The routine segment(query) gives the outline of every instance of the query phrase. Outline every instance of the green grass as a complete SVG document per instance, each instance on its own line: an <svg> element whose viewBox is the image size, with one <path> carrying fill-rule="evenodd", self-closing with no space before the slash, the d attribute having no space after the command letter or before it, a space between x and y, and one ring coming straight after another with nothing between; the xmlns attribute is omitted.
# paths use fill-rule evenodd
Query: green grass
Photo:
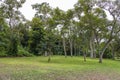
<svg viewBox="0 0 120 80"><path fill-rule="evenodd" d="M108 59L102 61L104 62L102 64L98 63L98 59L92 59L88 58L87 61L88 62L84 62L82 57L72 57L74 58L69 57L65 58L64 56L52 56L51 62L49 64L47 61L48 57L26 57L8 58L0 58L0 80L120 80L120 63L119 61L107 60Z"/></svg>

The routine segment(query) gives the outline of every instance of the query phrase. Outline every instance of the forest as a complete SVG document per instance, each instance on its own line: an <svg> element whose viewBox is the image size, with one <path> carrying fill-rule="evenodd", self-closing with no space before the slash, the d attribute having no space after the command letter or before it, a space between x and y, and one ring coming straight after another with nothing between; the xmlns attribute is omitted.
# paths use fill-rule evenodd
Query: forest
<svg viewBox="0 0 120 80"><path fill-rule="evenodd" d="M74 4L74 8L66 11L61 10L59 7L54 8L49 5L49 3L45 2L38 4L38 3L31 5L33 10L37 11L31 21L26 19L23 14L19 10L26 1L24 0L1 0L0 3L0 56L3 57L20 57L41 56L48 56L48 63L51 59L51 55L62 55L66 57L69 56L73 57L74 56L82 56L84 57L84 61L86 61L86 57L94 58L98 58L99 59L99 63L102 63L103 58L115 59L119 59L120 55L120 1L118 0L113 0L115 1L109 0L78 0L78 2ZM113 18L109 19L109 17L110 16Z"/></svg>

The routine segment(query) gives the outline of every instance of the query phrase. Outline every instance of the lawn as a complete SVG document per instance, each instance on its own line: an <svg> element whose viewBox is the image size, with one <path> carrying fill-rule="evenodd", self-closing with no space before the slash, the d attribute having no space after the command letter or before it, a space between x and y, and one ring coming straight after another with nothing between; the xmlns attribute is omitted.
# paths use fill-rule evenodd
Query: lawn
<svg viewBox="0 0 120 80"><path fill-rule="evenodd" d="M116 61L105 59L102 64L98 63L98 59L92 59L88 58L87 61L88 62L84 62L82 57L69 57L65 58L64 56L52 56L52 59L50 63L47 62L48 57L26 57L8 58L0 58L0 80L120 80L120 61Z"/></svg>

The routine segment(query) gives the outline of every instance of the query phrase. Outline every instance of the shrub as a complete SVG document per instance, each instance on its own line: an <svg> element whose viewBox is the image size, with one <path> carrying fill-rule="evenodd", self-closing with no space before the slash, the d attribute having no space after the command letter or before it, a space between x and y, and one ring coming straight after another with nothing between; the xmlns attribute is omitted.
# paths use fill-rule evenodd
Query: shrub
<svg viewBox="0 0 120 80"><path fill-rule="evenodd" d="M34 56L34 55L30 53L22 47L20 46L19 45L18 50L17 56L21 57L25 57L23 56L27 57Z"/></svg>
<svg viewBox="0 0 120 80"><path fill-rule="evenodd" d="M4 47L0 46L0 57L6 57L7 55Z"/></svg>
<svg viewBox="0 0 120 80"><path fill-rule="evenodd" d="M7 57L7 55L5 51L1 51L3 52L0 52L0 57Z"/></svg>
<svg viewBox="0 0 120 80"><path fill-rule="evenodd" d="M14 34L10 36L10 42L8 47L7 54L10 56L17 56L18 50L18 39L15 34Z"/></svg>

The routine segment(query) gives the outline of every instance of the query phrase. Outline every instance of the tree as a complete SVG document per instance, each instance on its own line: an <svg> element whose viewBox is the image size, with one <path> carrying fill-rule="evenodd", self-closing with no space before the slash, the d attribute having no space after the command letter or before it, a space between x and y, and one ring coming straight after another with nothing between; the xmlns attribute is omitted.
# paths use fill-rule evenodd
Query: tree
<svg viewBox="0 0 120 80"><path fill-rule="evenodd" d="M41 22L40 18L33 18L31 22L31 28L30 33L31 31L31 37L30 42L31 40L30 45L30 52L36 54L34 55L39 55L40 54L40 50L39 47L42 46L41 43L44 39L44 32L42 24L42 20Z"/></svg>
<svg viewBox="0 0 120 80"><path fill-rule="evenodd" d="M104 1L100 0L97 2L99 2L98 5L95 1L91 0L83 1L85 0L79 0L77 4L75 6L75 10L77 14L75 14L79 20L80 23L84 24L83 27L84 31L88 32L91 35L87 36L90 42L89 41L91 52L91 57L93 57L94 50L95 51L97 51L99 55L99 62L102 63L102 58L104 53L106 49L109 45L110 43L113 39L115 34L118 34L119 31L119 29L116 23L118 21L119 13L118 15L119 11L119 2L117 0L115 1L108 1L102 0ZM107 10L113 18L113 21L109 21L106 16L106 15L105 11ZM95 49L94 45L95 46L97 47ZM98 45L95 45L96 43ZM96 4L96 8L95 6ZM118 30L116 30L117 28Z"/></svg>
<svg viewBox="0 0 120 80"><path fill-rule="evenodd" d="M30 29L29 31L30 27L29 29L30 26L30 22L25 22L27 23L22 24L24 23L20 23L17 28L19 31L19 37L20 45L24 48L28 48L29 46L30 33L29 35Z"/></svg>
<svg viewBox="0 0 120 80"><path fill-rule="evenodd" d="M40 18L42 20L42 24L44 28L44 30L49 31L49 27L48 29L49 25L47 23L51 12L51 8L48 3L44 2L45 3L37 4L32 5L32 8L36 10L36 12L35 16ZM46 43L47 43L46 41L44 45L48 46L47 45ZM47 53L47 51L44 52Z"/></svg>
<svg viewBox="0 0 120 80"><path fill-rule="evenodd" d="M100 8L104 9L104 10L108 11L113 18L113 20L108 22L111 23L109 25L105 25L106 29L107 27L108 29L107 35L108 33L107 38L103 39L105 40L105 43L101 50L100 54L99 63L102 63L102 58L104 53L106 49L114 38L114 36L120 32L120 29L117 25L117 21L119 20L120 14L119 15L120 9L120 5L119 7L120 1L116 0L115 1L111 1L103 0L105 1L101 0L100 0L99 4L98 2Z"/></svg>
<svg viewBox="0 0 120 80"><path fill-rule="evenodd" d="M13 0L4 0L1 5L2 10L3 8L3 14L4 12L3 16L7 19L9 19L8 23L11 29L17 25L17 23L18 25L20 21L24 20L24 17L19 10L20 7L21 9L23 3L24 5L25 1L26 0L19 0L21 1Z"/></svg>
<svg viewBox="0 0 120 80"><path fill-rule="evenodd" d="M7 24L3 15L3 11L0 6L0 52L1 50L0 56L3 56L1 57L6 56L7 56L6 51L7 51L7 47L9 43L8 37L9 33L9 29Z"/></svg>
<svg viewBox="0 0 120 80"><path fill-rule="evenodd" d="M66 34L67 36L67 26L66 15L64 11L59 9L58 7L54 9L53 12L53 18L55 22L56 26L59 30L60 35L61 35L63 46L64 54L66 58L67 56L66 43L66 38L67 40L66 36L67 38Z"/></svg>
<svg viewBox="0 0 120 80"><path fill-rule="evenodd" d="M14 34L14 35L10 37L10 42L11 42L9 46L8 52L7 52L9 56L17 56L18 50L18 41L17 34ZM11 48L11 46L12 46L12 47Z"/></svg>
<svg viewBox="0 0 120 80"><path fill-rule="evenodd" d="M18 47L17 49L18 43L18 39L17 39L19 35L18 32L18 30L14 28L17 27L20 22L23 21L24 17L19 10L19 8L21 8L23 3L25 3L25 0L19 0L21 1L13 0L4 0L3 2L2 0L1 6L1 10L2 8L4 18L8 20L8 25L10 29L9 41L10 41L8 52L8 53L11 57L13 53L13 56L16 56L18 49L17 51ZM13 42L14 41L16 42Z"/></svg>
<svg viewBox="0 0 120 80"><path fill-rule="evenodd" d="M90 53L91 51L90 56L92 58L93 58L95 54L94 50L95 51L94 47L95 49L94 45L95 47L95 42L94 35L95 37L94 32L94 28L96 28L95 19L96 21L97 16L93 15L95 14L94 11L96 8L93 9L93 8L95 5L94 1L92 0L83 1L85 0L79 0L75 5L75 15L78 20L79 24L78 22L79 31L78 32L80 36L83 36L81 37L83 42L85 46L87 51L89 50L89 46L90 48ZM86 53L85 49L84 50Z"/></svg>
<svg viewBox="0 0 120 80"><path fill-rule="evenodd" d="M74 13L73 10L68 10L66 13L66 21L65 22L67 23L65 23L68 28L69 32L68 30L68 35L70 47L70 52L72 58L73 55L73 38L74 34L73 36L74 26L73 21L74 23L73 18Z"/></svg>

